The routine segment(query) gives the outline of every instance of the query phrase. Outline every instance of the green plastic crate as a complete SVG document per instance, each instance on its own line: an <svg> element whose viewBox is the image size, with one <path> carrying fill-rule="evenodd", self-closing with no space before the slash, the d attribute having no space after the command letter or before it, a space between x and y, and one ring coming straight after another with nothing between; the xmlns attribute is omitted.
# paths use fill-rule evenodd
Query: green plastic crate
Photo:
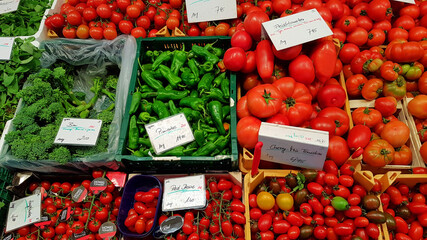
<svg viewBox="0 0 427 240"><path fill-rule="evenodd" d="M231 120L230 124L231 138L231 154L225 158L205 156L157 157L139 157L128 155L126 148L127 144L129 121L129 110L132 98L128 97L124 116L121 128L121 134L119 144L119 150L117 160L121 161L128 170L150 173L151 172L161 173L180 172L203 172L226 171L236 170L238 167L238 154L236 128L236 73L229 73L230 85L230 96L231 100L230 107ZM134 91L139 74L138 58L145 55L146 50L170 50L181 49L184 45L186 50L189 50L193 44L203 46L209 43L215 43L215 47L219 47L225 50L230 47L230 37L172 37L170 38L164 38L138 39L137 42L138 47L134 67L130 84L129 97Z"/></svg>
<svg viewBox="0 0 427 240"><path fill-rule="evenodd" d="M10 191L5 188L10 185L11 185L13 174L8 170L4 168L0 168L0 202L2 202L6 205L1 208L0 209L0 229L4 227L5 221L7 218L7 216L9 204L13 199L13 195Z"/></svg>

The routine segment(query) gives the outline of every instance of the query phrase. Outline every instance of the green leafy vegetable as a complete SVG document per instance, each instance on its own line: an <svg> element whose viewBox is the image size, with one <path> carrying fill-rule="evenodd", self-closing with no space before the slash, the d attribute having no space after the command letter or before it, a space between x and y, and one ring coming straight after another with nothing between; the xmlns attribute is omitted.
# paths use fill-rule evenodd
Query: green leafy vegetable
<svg viewBox="0 0 427 240"><path fill-rule="evenodd" d="M17 36L29 36L35 34L38 30L40 26L45 10L51 7L52 0L21 0L17 11L4 14L0 14L0 37Z"/></svg>
<svg viewBox="0 0 427 240"><path fill-rule="evenodd" d="M18 102L16 95L21 88L28 75L33 72L37 72L40 68L40 63L39 59L42 55L42 51L35 47L31 42L35 40L34 37L23 40L19 38L15 38L13 49L12 48L11 60L7 61L0 61L0 82L1 80L0 89L0 134L3 130L7 121L14 117L13 116ZM0 15L0 19L4 16Z"/></svg>

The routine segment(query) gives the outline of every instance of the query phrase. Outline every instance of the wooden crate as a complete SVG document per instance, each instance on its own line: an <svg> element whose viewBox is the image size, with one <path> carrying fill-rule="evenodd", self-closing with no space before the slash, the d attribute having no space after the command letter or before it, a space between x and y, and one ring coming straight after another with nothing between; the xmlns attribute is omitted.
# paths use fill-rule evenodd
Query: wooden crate
<svg viewBox="0 0 427 240"><path fill-rule="evenodd" d="M245 229L245 240L251 240L250 217L249 196L255 189L265 178L272 177L284 177L290 173L297 173L300 171L294 170L260 170L256 175L252 176L251 172L245 175L243 184L244 188L244 193L245 215L246 220ZM354 176L354 179L368 190L372 189L374 182L374 178L372 173L368 171L360 171L360 166L355 165L356 169ZM383 225L379 225L380 233L379 239L385 239L386 234L388 237L386 225L382 224ZM383 211L381 205L379 211Z"/></svg>
<svg viewBox="0 0 427 240"><path fill-rule="evenodd" d="M414 118L409 111L407 107L409 102L413 99L405 97L402 101L402 109L408 121L408 125L411 131L411 134L414 136L413 143L415 149L419 158L419 165L423 167L426 167L426 163L423 160L420 154L419 149L421 148L422 144L417 131L415 122Z"/></svg>

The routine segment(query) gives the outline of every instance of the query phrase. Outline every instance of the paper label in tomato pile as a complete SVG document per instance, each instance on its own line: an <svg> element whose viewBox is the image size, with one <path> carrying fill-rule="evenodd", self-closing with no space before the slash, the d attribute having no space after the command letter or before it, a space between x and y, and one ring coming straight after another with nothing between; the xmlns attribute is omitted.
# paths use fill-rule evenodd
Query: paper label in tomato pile
<svg viewBox="0 0 427 240"><path fill-rule="evenodd" d="M0 60L10 60L12 51L13 45L15 38L13 37L0 37ZM0 3L1 5L1 0ZM13 77L12 75L11 77Z"/></svg>
<svg viewBox="0 0 427 240"><path fill-rule="evenodd" d="M415 0L393 0L395 1L407 3L411 4L415 4Z"/></svg>
<svg viewBox="0 0 427 240"><path fill-rule="evenodd" d="M107 188L108 182L106 178L100 177L95 179L90 183L90 187L89 188L94 194L98 194L103 191Z"/></svg>
<svg viewBox="0 0 427 240"><path fill-rule="evenodd" d="M52 221L50 220L49 216L41 216L40 221L40 222L33 224L37 227L41 229L44 229L51 224Z"/></svg>
<svg viewBox="0 0 427 240"><path fill-rule="evenodd" d="M9 12L13 12L17 10L20 2L20 0L0 0L0 14L8 13Z"/></svg>
<svg viewBox="0 0 427 240"><path fill-rule="evenodd" d="M165 179L164 184L164 189L162 205L162 212L173 211L188 209L200 209L206 206L205 178L204 175L199 175L197 176L190 176L186 177L174 178Z"/></svg>
<svg viewBox="0 0 427 240"><path fill-rule="evenodd" d="M262 23L262 34L265 39L268 36L277 50L281 50L328 36L333 35L333 33L316 9L311 9L306 11Z"/></svg>
<svg viewBox="0 0 427 240"><path fill-rule="evenodd" d="M194 141L194 136L192 132L188 122L184 114L180 113L160 120L149 124L144 125L147 132L151 143L156 154L160 154L174 148L185 144Z"/></svg>
<svg viewBox="0 0 427 240"><path fill-rule="evenodd" d="M237 18L237 6L236 1L224 0L186 0L185 3L186 5L188 22L191 23L207 21L214 21L219 20L232 19Z"/></svg>
<svg viewBox="0 0 427 240"><path fill-rule="evenodd" d="M102 120L94 119L65 118L64 118L59 129L54 141L55 144L67 145L86 146L95 146L97 142L101 127L102 123Z"/></svg>
<svg viewBox="0 0 427 240"><path fill-rule="evenodd" d="M117 228L115 224L111 222L106 222L102 224L98 231L99 235L102 239L109 239L115 236L116 232L117 232Z"/></svg>
<svg viewBox="0 0 427 240"><path fill-rule="evenodd" d="M324 131L302 128L275 124L262 122L260 127L258 141L263 142L263 146L261 152L261 159L264 160L288 165L311 169L322 170L329 144L329 136L328 132Z"/></svg>
<svg viewBox="0 0 427 240"><path fill-rule="evenodd" d="M126 180L126 173L120 172L115 172L111 171L106 173L107 178L117 187L123 187Z"/></svg>
<svg viewBox="0 0 427 240"><path fill-rule="evenodd" d="M73 201L79 203L77 202L82 202L86 197L88 192L86 188L83 186L79 186L72 191L71 196L71 197Z"/></svg>
<svg viewBox="0 0 427 240"><path fill-rule="evenodd" d="M6 235L3 239L4 240L14 240L14 236L12 232L11 234Z"/></svg>
<svg viewBox="0 0 427 240"><path fill-rule="evenodd" d="M41 220L41 194L36 194L23 198L19 199L10 203L9 208L7 221L6 226L6 232L9 232L24 226L36 223Z"/></svg>

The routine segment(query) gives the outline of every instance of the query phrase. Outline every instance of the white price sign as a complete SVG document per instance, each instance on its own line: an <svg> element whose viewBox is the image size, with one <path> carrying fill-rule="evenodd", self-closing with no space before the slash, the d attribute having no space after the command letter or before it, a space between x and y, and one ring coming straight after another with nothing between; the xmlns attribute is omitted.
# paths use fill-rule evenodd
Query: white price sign
<svg viewBox="0 0 427 240"><path fill-rule="evenodd" d="M194 176L175 178L165 179L164 184L164 189L162 205L162 211L173 211L187 209L198 209L203 208L206 204L205 179L205 175L197 175L199 176Z"/></svg>
<svg viewBox="0 0 427 240"><path fill-rule="evenodd" d="M10 60L13 47L13 45L15 38L13 37L0 37L0 60Z"/></svg>
<svg viewBox="0 0 427 240"><path fill-rule="evenodd" d="M186 5L188 22L191 23L207 21L212 21L230 19L237 18L237 8L236 1L224 0L186 0L185 3Z"/></svg>
<svg viewBox="0 0 427 240"><path fill-rule="evenodd" d="M160 154L174 148L185 144L194 141L194 136L192 132L188 122L184 114L180 113L164 119L145 125L146 130L150 139L151 143L156 154Z"/></svg>
<svg viewBox="0 0 427 240"><path fill-rule="evenodd" d="M267 34L278 51L288 48L311 41L324 37L332 35L333 33L316 9L312 9L306 11L262 23L263 29L263 35Z"/></svg>
<svg viewBox="0 0 427 240"><path fill-rule="evenodd" d="M393 0L395 1L407 3L411 4L415 4L415 0Z"/></svg>
<svg viewBox="0 0 427 240"><path fill-rule="evenodd" d="M64 118L59 129L56 137L54 142L55 144L68 145L90 146L94 146L96 145L102 123L102 120L94 119L65 118Z"/></svg>
<svg viewBox="0 0 427 240"><path fill-rule="evenodd" d="M37 194L31 195L27 197L19 199L10 203L9 208L6 226L6 232L12 231L21 227L39 222L41 219L41 193Z"/></svg>
<svg viewBox="0 0 427 240"><path fill-rule="evenodd" d="M261 159L263 160L305 168L322 170L329 144L329 132L310 129L294 127L262 122L260 127L258 140L264 143L261 152Z"/></svg>
<svg viewBox="0 0 427 240"><path fill-rule="evenodd" d="M0 14L2 14L15 11L17 10L20 2L20 0L0 0Z"/></svg>

